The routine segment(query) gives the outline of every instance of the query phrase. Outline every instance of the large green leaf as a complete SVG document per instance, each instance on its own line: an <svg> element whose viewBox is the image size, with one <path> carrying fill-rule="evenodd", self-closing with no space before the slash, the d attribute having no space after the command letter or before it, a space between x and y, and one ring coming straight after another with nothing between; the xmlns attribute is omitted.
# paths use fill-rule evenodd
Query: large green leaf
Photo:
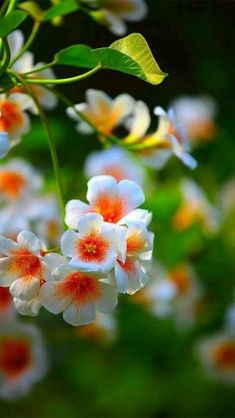
<svg viewBox="0 0 235 418"><path fill-rule="evenodd" d="M58 64L68 65L86 68L93 68L99 64L106 69L110 69L126 73L140 78L152 84L157 84L161 83L167 74L162 71L155 60L145 39L141 34L134 33L111 44L109 47L94 49L84 45L74 45L59 52L56 57Z"/></svg>
<svg viewBox="0 0 235 418"><path fill-rule="evenodd" d="M71 13L79 9L79 5L77 1L75 0L62 0L64 1L60 3L53 6L45 12L43 19L43 21L48 21L54 18L59 16L63 16Z"/></svg>
<svg viewBox="0 0 235 418"><path fill-rule="evenodd" d="M15 10L4 16L0 21L0 38L5 37L12 31L18 27L26 18L28 14L24 11L19 10Z"/></svg>

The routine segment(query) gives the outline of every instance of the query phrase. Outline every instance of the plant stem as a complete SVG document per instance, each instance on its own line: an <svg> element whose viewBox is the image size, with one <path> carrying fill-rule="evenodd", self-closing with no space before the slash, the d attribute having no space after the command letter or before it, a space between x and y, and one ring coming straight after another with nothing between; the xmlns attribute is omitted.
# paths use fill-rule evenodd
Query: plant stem
<svg viewBox="0 0 235 418"><path fill-rule="evenodd" d="M39 21L35 21L33 26L32 31L29 37L22 48L19 52L13 59L11 62L10 67L13 66L16 61L23 55L25 51L27 51L33 42L39 30L40 26L41 23Z"/></svg>
<svg viewBox="0 0 235 418"><path fill-rule="evenodd" d="M55 143L48 121L44 112L35 94L25 81L19 74L12 71L15 76L21 83L30 96L33 100L36 106L44 128L48 141L50 151L53 165L57 188L58 201L59 203L61 213L62 221L64 220L64 202L62 184L60 173L60 169L57 155Z"/></svg>
<svg viewBox="0 0 235 418"><path fill-rule="evenodd" d="M6 14L10 13L15 7L17 5L18 1L19 0L10 0L9 3Z"/></svg>
<svg viewBox="0 0 235 418"><path fill-rule="evenodd" d="M101 67L100 63L99 65L85 73L82 74L74 77L72 77L61 79L41 79L29 78L25 78L25 81L29 84L65 84L74 82L82 80L94 74L98 71L99 71Z"/></svg>
<svg viewBox="0 0 235 418"><path fill-rule="evenodd" d="M24 76L28 76L28 75L36 73L42 71L55 65L56 63L55 59L54 61L51 62L44 65L40 67L37 67L33 69L32 70L22 74Z"/></svg>
<svg viewBox="0 0 235 418"><path fill-rule="evenodd" d="M3 38L2 40L4 48L4 52L5 56L4 57L4 61L0 70L0 75L4 73L8 67L10 60L10 49L8 43L7 38Z"/></svg>

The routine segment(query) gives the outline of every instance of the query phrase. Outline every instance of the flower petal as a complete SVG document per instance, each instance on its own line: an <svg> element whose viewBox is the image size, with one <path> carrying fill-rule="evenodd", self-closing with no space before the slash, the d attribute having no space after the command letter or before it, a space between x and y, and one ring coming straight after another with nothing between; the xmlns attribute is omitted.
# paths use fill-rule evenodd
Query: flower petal
<svg viewBox="0 0 235 418"><path fill-rule="evenodd" d="M70 200L67 204L65 209L66 213L65 217L65 221L69 228L76 229L74 230L78 229L78 222L81 216L82 216L89 212L90 208L89 205L86 204L79 200Z"/></svg>
<svg viewBox="0 0 235 418"><path fill-rule="evenodd" d="M95 309L93 304L86 304L79 307L75 307L77 306L73 304L69 304L71 305L64 311L63 317L65 321L71 325L76 326L84 325L90 323L95 320Z"/></svg>
<svg viewBox="0 0 235 418"><path fill-rule="evenodd" d="M79 238L79 234L71 230L67 230L62 236L61 241L61 248L63 255L65 255L67 257L76 258L77 256L76 248L76 244Z"/></svg>
<svg viewBox="0 0 235 418"><path fill-rule="evenodd" d="M26 278L24 278L18 279L13 282L10 287L10 292L14 298L17 298L22 299L28 301L36 297L40 287L40 280L36 277L31 277L30 279Z"/></svg>
<svg viewBox="0 0 235 418"><path fill-rule="evenodd" d="M118 303L117 292L114 287L109 284L105 283L100 283L100 292L101 294L99 299L95 304L95 308L99 311L103 313L109 313L113 311Z"/></svg>

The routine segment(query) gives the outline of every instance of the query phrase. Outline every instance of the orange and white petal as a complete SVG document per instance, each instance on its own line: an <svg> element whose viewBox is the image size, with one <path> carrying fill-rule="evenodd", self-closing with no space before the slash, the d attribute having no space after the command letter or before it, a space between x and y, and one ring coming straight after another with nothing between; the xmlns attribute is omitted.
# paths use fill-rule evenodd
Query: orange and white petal
<svg viewBox="0 0 235 418"><path fill-rule="evenodd" d="M70 228L77 230L78 228L78 222L81 216L85 215L86 214L91 210L89 205L82 202L83 201L73 199L69 201L66 205L65 212L65 222L68 226Z"/></svg>
<svg viewBox="0 0 235 418"><path fill-rule="evenodd" d="M58 292L58 282L46 282L41 286L39 294L39 299L43 307L47 309L50 313L57 314L63 312L72 302L73 296L66 295L64 296Z"/></svg>
<svg viewBox="0 0 235 418"><path fill-rule="evenodd" d="M71 230L67 230L62 236L61 239L61 250L64 256L72 258L76 258L77 254L76 245L77 247L77 242L79 238L79 234Z"/></svg>
<svg viewBox="0 0 235 418"><path fill-rule="evenodd" d="M125 263L117 262L115 265L115 270L114 272L117 285L118 292L122 293L126 293L131 295L141 289L148 280L148 278L145 273L141 269L140 264L136 260L131 258L127 258Z"/></svg>
<svg viewBox="0 0 235 418"><path fill-rule="evenodd" d="M111 3L115 2L116 4L117 2L117 11L118 15L127 20L131 22L135 22L139 21L145 17L147 13L148 9L146 3L142 0L111 0ZM123 2L123 6L122 8L122 4Z"/></svg>
<svg viewBox="0 0 235 418"><path fill-rule="evenodd" d="M104 92L100 90L88 89L86 93L87 102L88 102L90 110L93 114L97 116L102 115L109 114L112 103L112 99Z"/></svg>
<svg viewBox="0 0 235 418"><path fill-rule="evenodd" d="M93 303L88 303L80 306L76 306L76 304L70 304L68 308L64 311L63 315L63 319L68 323L73 326L79 326L83 325L88 324L94 321L96 316L95 309L95 307Z"/></svg>
<svg viewBox="0 0 235 418"><path fill-rule="evenodd" d="M11 256L15 250L16 251L18 248L18 246L16 242L10 239L4 238L6 237L1 236L0 239L0 253L4 254L7 256Z"/></svg>
<svg viewBox="0 0 235 418"><path fill-rule="evenodd" d="M111 122L113 126L117 126L128 116L133 112L135 101L130 95L126 94L119 94L113 101L109 117Z"/></svg>
<svg viewBox="0 0 235 418"><path fill-rule="evenodd" d="M39 240L35 234L29 231L23 231L19 233L17 237L17 244L22 248L26 249L33 254L37 255L40 254L40 250L45 249L45 247L41 241Z"/></svg>
<svg viewBox="0 0 235 418"><path fill-rule="evenodd" d="M88 185L87 196L86 196L88 201L92 206L96 204L97 200L100 196L107 196L111 201L112 197L116 197L118 192L117 183L115 179L111 176L96 176L89 180Z"/></svg>
<svg viewBox="0 0 235 418"><path fill-rule="evenodd" d="M16 280L17 276L17 272L11 270L12 265L11 260L7 257L5 257L0 259L0 286L7 287L8 287Z"/></svg>
<svg viewBox="0 0 235 418"><path fill-rule="evenodd" d="M37 316L41 307L41 305L40 301L38 297L36 297L28 301L16 298L13 299L15 307L18 313L22 314L20 315L31 316Z"/></svg>
<svg viewBox="0 0 235 418"><path fill-rule="evenodd" d="M127 228L120 225L112 224L104 222L102 225L102 236L106 238L109 242L112 248L117 252L118 256L119 259L123 262L125 262L126 256L127 247L126 238L127 232Z"/></svg>
<svg viewBox="0 0 235 418"><path fill-rule="evenodd" d="M8 97L9 100L17 104L21 110L28 110L32 105L32 101L31 97L26 94L22 93L11 93Z"/></svg>
<svg viewBox="0 0 235 418"><path fill-rule="evenodd" d="M95 303L95 309L100 312L105 313L110 313L114 310L118 303L117 293L114 287L111 285L107 283L100 283L100 294L99 298Z"/></svg>
<svg viewBox="0 0 235 418"><path fill-rule="evenodd" d="M134 115L128 123L130 132L128 136L125 138L125 142L131 143L133 142L137 142L145 137L145 135L146 135L151 122L151 119L149 110L147 106L144 102L140 101L137 101L136 104L135 111Z"/></svg>
<svg viewBox="0 0 235 418"><path fill-rule="evenodd" d="M38 277L32 277L28 278L21 278L16 280L12 283L10 287L10 291L11 295L15 298L20 299L27 301L28 301L32 299L37 296L40 286L40 281Z"/></svg>
<svg viewBox="0 0 235 418"><path fill-rule="evenodd" d="M92 260L87 261L83 256L79 255L79 257L77 254L76 258L72 258L70 262L71 265L82 271L106 272L110 271L114 266L118 255L117 252L112 249L105 250L105 254L102 259L96 257Z"/></svg>
<svg viewBox="0 0 235 418"><path fill-rule="evenodd" d="M103 217L99 214L95 213L88 213L80 218L78 222L78 229L80 234L86 234L92 231L94 231L98 233L100 233L103 221Z"/></svg>

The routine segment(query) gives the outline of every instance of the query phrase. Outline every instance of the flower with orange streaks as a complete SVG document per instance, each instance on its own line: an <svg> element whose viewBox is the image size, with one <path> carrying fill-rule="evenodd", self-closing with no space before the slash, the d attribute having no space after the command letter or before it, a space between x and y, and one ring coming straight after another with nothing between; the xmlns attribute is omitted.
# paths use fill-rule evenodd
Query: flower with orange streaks
<svg viewBox="0 0 235 418"><path fill-rule="evenodd" d="M134 181L141 186L144 182L144 171L143 167L134 160L128 152L123 149L116 147L111 147L111 148L100 151L93 152L89 154L85 162L85 172L87 177L90 178L94 176L103 175L109 175L115 178L117 182L125 179Z"/></svg>
<svg viewBox="0 0 235 418"><path fill-rule="evenodd" d="M64 320L71 325L78 326L88 324L94 321L96 317L96 311L104 313L111 313L117 304L117 293L114 287L107 282L107 278L101 274L94 272L84 272L69 264L65 264L60 266L54 270L51 276L45 284L41 288L40 293L40 297L42 304L46 309L55 314L62 312Z"/></svg>
<svg viewBox="0 0 235 418"><path fill-rule="evenodd" d="M206 371L211 377L229 384L235 384L235 336L230 334L229 332L223 331L223 332L210 336L206 337L198 344L197 351L200 359L205 368Z"/></svg>
<svg viewBox="0 0 235 418"><path fill-rule="evenodd" d="M78 222L81 217L90 212L98 213L103 216L104 221L110 223L119 224L125 221L126 217L128 217L139 219L141 218L147 222L151 221L147 210L135 209L144 202L144 195L140 187L132 181L128 180L123 180L118 183L112 176L95 176L88 183L87 199L89 203L89 205L79 200L71 200L67 203L65 221L68 226L73 229L78 229Z"/></svg>
<svg viewBox="0 0 235 418"><path fill-rule="evenodd" d="M16 399L25 395L29 392L33 384L40 380L44 375L47 369L47 362L45 349L41 335L35 325L24 324L19 322L11 322L0 327L0 398L5 399Z"/></svg>
<svg viewBox="0 0 235 418"><path fill-rule="evenodd" d="M89 213L80 218L78 222L78 233L71 230L66 231L62 237L61 242L61 248L64 255L71 258L70 264L84 271L99 271L106 272L112 270L119 253L122 261L125 261L126 251L126 228L118 225L112 225L106 222L103 222L103 218L101 215L93 213Z"/></svg>
<svg viewBox="0 0 235 418"><path fill-rule="evenodd" d="M191 142L206 142L212 140L215 135L216 131L215 116L217 112L217 106L215 102L211 97L204 96L194 97L186 96L184 97L180 97L172 102L171 106L175 113L176 117L179 122L184 128L184 129Z"/></svg>
<svg viewBox="0 0 235 418"><path fill-rule="evenodd" d="M27 231L23 231L17 236L17 240L13 241L4 237L0 237L0 251L4 256L0 258L0 285L4 287L10 287L10 292L14 299L15 304L19 311L21 311L21 307L18 300L22 301L29 302L37 298L40 287L46 281L47 277L53 269L63 262L65 259L58 254L46 254L44 244L31 232ZM25 313L25 304L23 303L22 313ZM30 313L35 316L35 309ZM28 309L26 314L29 314L30 309ZM34 304L31 305L34 309Z"/></svg>
<svg viewBox="0 0 235 418"><path fill-rule="evenodd" d="M154 234L148 231L145 224L140 221L126 221L127 228L126 245L126 257L124 261L119 257L115 264L114 274L117 288L120 293L124 293L133 294L143 287L147 283L148 279L147 272L149 269L152 258L152 253Z"/></svg>
<svg viewBox="0 0 235 418"><path fill-rule="evenodd" d="M21 136L29 131L30 127L30 122L29 117L25 111L29 109L32 104L31 98L21 92L21 93L0 94L0 132L7 132L9 137L11 146L17 145L21 141Z"/></svg>
<svg viewBox="0 0 235 418"><path fill-rule="evenodd" d="M80 132L87 134L92 133L93 131L92 125L102 133L106 135L112 134L115 128L122 124L126 117L130 115L134 107L134 100L129 94L122 94L113 99L110 98L107 94L100 90L88 89L86 95L87 103L81 103L67 109L67 114L73 119L78 122L76 129ZM91 125L80 118L76 111L80 112L87 120Z"/></svg>

